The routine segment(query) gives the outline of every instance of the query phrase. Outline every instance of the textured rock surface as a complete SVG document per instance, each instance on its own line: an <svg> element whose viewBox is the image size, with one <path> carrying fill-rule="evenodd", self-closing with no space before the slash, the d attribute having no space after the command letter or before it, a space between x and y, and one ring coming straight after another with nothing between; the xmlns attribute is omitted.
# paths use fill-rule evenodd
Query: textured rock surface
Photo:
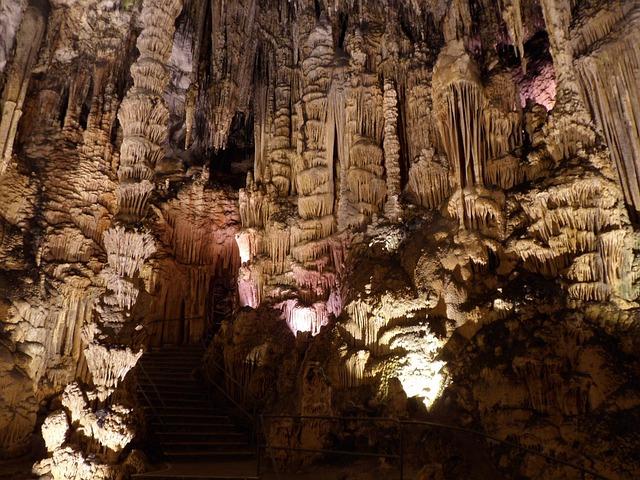
<svg viewBox="0 0 640 480"><path fill-rule="evenodd" d="M428 418L477 430L615 478L640 477L637 434L629 428L639 416L639 277L640 146L639 61L640 3L636 0L397 0L237 0L0 0L0 456L13 458L29 451L40 435L46 448L33 472L59 479L114 478L139 464L131 445L137 431L132 372L145 347L210 340L207 361L217 361L251 393L242 397L267 412L320 416L344 414ZM531 454L488 443L411 431L410 454L423 478L488 478L497 473L534 478L578 478L578 471ZM393 426L334 425L323 420L269 422L264 435L270 444L309 448L361 445L388 452L395 447ZM274 459L292 468L320 457L280 450ZM479 450L492 461L490 470L479 468L477 456L460 453Z"/></svg>

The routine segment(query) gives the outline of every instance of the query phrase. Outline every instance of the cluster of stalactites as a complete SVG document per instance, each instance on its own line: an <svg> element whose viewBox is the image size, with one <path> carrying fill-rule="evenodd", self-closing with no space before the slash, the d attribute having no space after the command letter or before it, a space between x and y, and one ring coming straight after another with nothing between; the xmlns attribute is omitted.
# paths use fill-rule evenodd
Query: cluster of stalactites
<svg viewBox="0 0 640 480"><path fill-rule="evenodd" d="M627 225L626 214L619 208L620 200L617 188L603 180L587 178L574 181L568 185L560 185L538 193L533 201L521 203L525 212L532 221L529 231L535 238L512 241L509 249L523 260L528 269L547 275L558 276L565 279L570 297L586 301L607 301L613 296L629 300L636 295L632 271L633 257L633 235Z"/></svg>
<svg viewBox="0 0 640 480"><path fill-rule="evenodd" d="M383 144L385 165L387 197L385 208L385 216L393 221L399 220L401 213L401 207L399 203L399 199L401 192L400 146L397 129L398 121L398 97L396 89L392 82L386 81L384 87L384 100L383 109L385 122L384 123L384 139Z"/></svg>
<svg viewBox="0 0 640 480"><path fill-rule="evenodd" d="M610 8L600 11L573 32L572 41L573 50L578 57L575 62L579 82L582 88L583 96L606 140L616 164L626 201L636 212L640 212L640 178L638 174L640 167L640 101L637 94L640 84L640 55L637 46L640 41L640 5L636 2L619 2Z"/></svg>
<svg viewBox="0 0 640 480"><path fill-rule="evenodd" d="M131 68L133 84L122 103L118 114L123 133L123 138L120 155L120 164L118 172L119 184L117 192L118 209L120 216L128 220L139 220L145 216L150 198L154 187L153 183L155 166L164 154L164 145L167 139L167 127L170 113L163 98L169 79L169 73L166 66L171 54L174 31L174 22L182 7L181 0L145 0L142 10L141 19L143 29L137 40L137 45L140 55Z"/></svg>
<svg viewBox="0 0 640 480"><path fill-rule="evenodd" d="M359 29L346 39L348 53L351 57L344 96L344 125L338 125L335 131L339 134L344 131L340 153L340 193L338 209L338 221L340 228L365 225L375 213L382 211L387 195L387 184L384 177L385 169L385 162L390 161L392 165L397 160L393 137L396 133L397 121L397 97L392 97L396 90L389 80L385 112L384 90L381 86L377 74L368 70L367 63L371 56L367 49L365 38ZM397 173L391 164L392 182L396 180L393 175ZM376 33L373 29L370 33L371 39L375 38ZM390 156L385 158L385 145Z"/></svg>
<svg viewBox="0 0 640 480"><path fill-rule="evenodd" d="M410 169L407 190L410 199L415 203L429 209L436 209L451 195L451 180L448 164L443 156L437 156L432 148L423 151L412 165Z"/></svg>
<svg viewBox="0 0 640 480"><path fill-rule="evenodd" d="M140 288L134 279L139 274L145 262L156 250L154 239L151 235L142 232L128 231L123 227L115 227L104 232L103 241L107 256L107 265L100 274L104 281L108 292L103 298L103 304L100 308L100 317L103 324L117 327L122 325L126 320L128 314L136 302Z"/></svg>
<svg viewBox="0 0 640 480"><path fill-rule="evenodd" d="M298 212L301 218L306 219L319 218L333 213L334 196L333 189L333 166L330 161L333 152L326 152L326 136L325 121L328 104L327 98L331 81L334 57L333 40L330 26L325 23L319 23L308 37L304 49L308 54L302 60L302 108L304 112L302 166L297 173L296 184L298 195Z"/></svg>
<svg viewBox="0 0 640 480"><path fill-rule="evenodd" d="M540 0L550 44L550 50L553 60L556 82L556 99L552 114L545 129L551 141L550 152L556 161L576 155L581 148L590 146L595 143L595 133L592 126L592 120L581 97L580 89L573 64L574 52L571 44L569 28L572 22L570 0Z"/></svg>
<svg viewBox="0 0 640 480"><path fill-rule="evenodd" d="M482 85L477 67L460 41L452 41L443 49L434 70L433 85L434 109L440 134L440 147L448 159L451 184L457 189L460 198L449 205L449 211L460 220L462 226L470 227L478 215L483 224L485 216L495 209L487 206L492 202L490 198L480 199L488 186L512 186L524 177L517 162L500 162L500 170L491 169L491 161L505 155L521 143L520 117L515 89L504 89L505 82L496 81L497 85ZM436 169L432 172L424 172L425 166L416 168L416 172L429 181L425 186L430 191L418 196L425 199L427 204L431 206L437 203L446 193L447 184ZM414 177L412 189L419 188ZM470 193L473 198L464 198Z"/></svg>
<svg viewBox="0 0 640 480"><path fill-rule="evenodd" d="M197 61L203 62L196 74L195 110L203 127L196 139L196 146L205 150L221 151L226 148L236 112L248 113L253 86L253 74L258 42L256 31L258 27L257 17L259 13L260 2L256 0L214 0L210 1L191 2L193 20L196 31L194 54ZM204 28L210 21L210 30ZM210 44L210 51L205 45Z"/></svg>

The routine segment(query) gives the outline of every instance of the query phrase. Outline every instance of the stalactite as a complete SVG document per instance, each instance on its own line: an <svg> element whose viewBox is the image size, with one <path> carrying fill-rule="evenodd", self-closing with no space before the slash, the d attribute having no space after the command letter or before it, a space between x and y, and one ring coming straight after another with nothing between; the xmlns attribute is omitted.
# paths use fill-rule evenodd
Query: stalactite
<svg viewBox="0 0 640 480"><path fill-rule="evenodd" d="M85 349L85 357L87 360L87 365L92 375L92 379L98 390L98 397L102 402L112 393L116 386L120 383L142 355L143 351L133 352L129 348L121 349L106 346L94 343L89 343Z"/></svg>
<svg viewBox="0 0 640 480"><path fill-rule="evenodd" d="M298 332L309 332L313 335L318 334L323 326L327 325L329 321L329 313L325 304L321 302L317 302L309 306L302 305L296 300L287 300L277 305L282 311L282 316L295 336Z"/></svg>
<svg viewBox="0 0 640 480"><path fill-rule="evenodd" d="M488 161L486 168L485 177L488 184L498 186L504 190L510 189L524 182L527 177L527 170L520 159L511 155L505 155L504 157L496 158Z"/></svg>
<svg viewBox="0 0 640 480"><path fill-rule="evenodd" d="M272 273L281 274L286 271L286 259L290 252L290 244L291 236L289 228L280 224L271 223L267 229L263 244L263 248L272 261L274 268Z"/></svg>
<svg viewBox="0 0 640 480"><path fill-rule="evenodd" d="M200 35L211 35L212 58L207 62L211 65L210 69L204 69L203 74L197 80L200 85L199 95L196 104L197 111L205 113L204 121L206 125L204 138L199 138L198 147L220 151L226 147L233 120L236 112L248 112L249 100L252 89L252 74L256 57L257 39L256 33L257 25L256 18L259 2L255 0L240 0L232 2L216 0L211 3L211 32L200 32ZM203 2L199 16L204 20L206 9Z"/></svg>
<svg viewBox="0 0 640 480"><path fill-rule="evenodd" d="M457 42L448 47L440 54L439 61L434 71L435 108L437 113L443 148L447 154L457 186L462 189L475 185L483 186L484 169L483 144L487 139L482 137L482 127L484 100L477 70L461 43Z"/></svg>
<svg viewBox="0 0 640 480"><path fill-rule="evenodd" d="M258 265L256 264L249 266L242 266L238 273L238 289L239 301L241 306L248 306L252 308L257 308L263 297L262 293L263 287L263 275Z"/></svg>
<svg viewBox="0 0 640 480"><path fill-rule="evenodd" d="M571 20L571 9L569 5L569 0L541 0L540 4L543 12L546 27L549 37L550 49L553 59L557 85L556 101L550 123L546 127L548 134L553 140L553 146L551 152L556 160L573 156L577 151L579 146L586 146L593 145L595 141L595 134L591 125L591 119L582 100L573 64L574 53L569 39L569 28Z"/></svg>
<svg viewBox="0 0 640 480"><path fill-rule="evenodd" d="M423 66L427 61L426 56L422 51L422 47L418 44L416 48L416 57L414 61L416 65L411 67L406 74L405 84L404 106L403 110L405 118L407 135L411 135L411 140L407 145L409 161L414 163L426 151L433 150L437 145L438 139L437 124L433 110L432 91L432 70Z"/></svg>
<svg viewBox="0 0 640 480"><path fill-rule="evenodd" d="M248 185L246 189L240 189L239 196L240 213L243 228L260 227L264 227L273 210L274 210L270 196L266 191Z"/></svg>
<svg viewBox="0 0 640 480"><path fill-rule="evenodd" d="M104 244L107 255L109 266L114 270L116 274L122 277L133 277L140 269L144 263L156 250L155 243L152 237L147 234L126 231L123 227L116 227L109 230L104 233Z"/></svg>
<svg viewBox="0 0 640 480"><path fill-rule="evenodd" d="M0 28L0 75L3 71L10 60L12 50L14 46L15 38L19 29L26 4L27 3L23 0L12 2L4 2L0 9L0 14L5 20Z"/></svg>
<svg viewBox="0 0 640 480"><path fill-rule="evenodd" d="M411 167L409 171L409 178L407 186L407 190L414 202L428 209L437 209L451 193L449 167L446 161L443 157L435 156L433 149L428 150L424 150L417 160Z"/></svg>
<svg viewBox="0 0 640 480"><path fill-rule="evenodd" d="M545 413L554 410L559 410L568 415L576 415L586 412L590 407L590 399L589 390L591 386L589 381L579 384L566 385L563 375L565 368L557 357L552 357L541 361L534 358L522 357L516 357L513 362L512 368L519 377L523 378L527 386L529 401L532 408Z"/></svg>
<svg viewBox="0 0 640 480"><path fill-rule="evenodd" d="M604 278L604 272L602 260L599 254L594 252L591 252L578 256L570 267L567 276L570 279L579 282L587 282L602 281Z"/></svg>
<svg viewBox="0 0 640 480"><path fill-rule="evenodd" d="M256 257L262 250L261 243L261 236L257 230L252 228L246 228L235 236L238 247L241 263L245 263Z"/></svg>
<svg viewBox="0 0 640 480"><path fill-rule="evenodd" d="M499 6L510 36L516 47L520 58L523 71L526 73L526 69L527 63L524 50L525 35L524 30L524 24L522 16L522 11L521 0L499 0Z"/></svg>
<svg viewBox="0 0 640 480"><path fill-rule="evenodd" d="M382 209L387 193L387 185L383 179L384 167L383 135L385 126L384 107L384 92L379 86L377 76L366 72L367 55L361 34L357 32L349 41L349 50L352 57L349 74L351 81L346 93L345 108L346 112L345 135L347 162L346 178L342 179L346 188L346 201L361 215L352 217L350 223L361 224ZM342 218L347 217L343 212Z"/></svg>
<svg viewBox="0 0 640 480"><path fill-rule="evenodd" d="M340 366L339 383L342 388L352 388L357 387L362 384L365 379L365 369L371 354L368 350L358 350L354 352L350 351L345 345L340 350Z"/></svg>
<svg viewBox="0 0 640 480"><path fill-rule="evenodd" d="M632 8L631 3L622 2L611 9L603 12L588 21L575 32L572 41L575 51L582 55L574 61L583 96L607 142L615 161L626 200L636 211L640 211L640 184L638 177L640 150L640 105L637 95L632 94L640 83L640 55L635 47L639 41L640 7Z"/></svg>

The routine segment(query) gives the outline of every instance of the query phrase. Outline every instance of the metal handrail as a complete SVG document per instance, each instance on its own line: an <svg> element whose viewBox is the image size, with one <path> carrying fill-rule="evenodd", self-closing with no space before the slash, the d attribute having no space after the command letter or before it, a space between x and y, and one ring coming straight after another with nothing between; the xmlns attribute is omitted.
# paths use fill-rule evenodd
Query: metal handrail
<svg viewBox="0 0 640 480"><path fill-rule="evenodd" d="M386 417L353 417L322 415L289 415L283 414L275 415L265 414L260 416L263 423L265 418L272 419L282 418L339 421L363 421L374 423L392 422L399 426L400 444L400 453L396 455L379 454L364 452L356 452L341 450L309 449L302 449L294 447L261 445L266 450L280 450L325 453L331 453L352 456L372 456L380 458L399 458L400 479L404 479L404 458L403 439L404 427L410 425L419 425L476 435L500 444L532 454L554 463L569 467L602 480L612 480L607 477L595 471L529 448L515 443L499 439L483 432L463 427L436 422L412 420L404 420Z"/></svg>
<svg viewBox="0 0 640 480"><path fill-rule="evenodd" d="M139 363L140 370L146 378L149 383L153 388L155 392L157 397L162 405L163 408L166 408L164 401L160 395L157 387L144 368L142 364L143 363ZM164 424L162 417L158 413L155 407L154 402L151 402L144 389L140 387L140 390L147 401L147 402L157 418L159 419L162 424Z"/></svg>
<svg viewBox="0 0 640 480"><path fill-rule="evenodd" d="M207 380L214 386L229 400L249 419L253 421L255 416L251 414L242 406L226 392L226 390L222 387L207 373L205 373ZM216 367L220 368L215 359L213 362Z"/></svg>
<svg viewBox="0 0 640 480"><path fill-rule="evenodd" d="M322 449L305 449L293 447L261 445L259 439L259 431L258 416L255 410L253 414L249 413L242 405L226 392L226 388L220 386L216 380L210 376L206 368L205 375L208 381L244 415L254 425L255 431L257 454L257 473L260 474L260 450L281 450L322 453L328 453L359 456L372 456L380 458L399 458L400 477L402 480L404 471L404 457L403 446L404 426L418 425L475 435L505 446L537 456L550 462L569 467L602 480L610 480L609 478L595 471L512 442L500 439L480 431L458 426L429 421L407 420L385 417L354 417L311 415L283 415L259 414L260 424L264 425L264 419L290 418L295 419L311 419L335 421L364 421L374 423L392 422L399 426L400 444L400 455L392 455ZM243 396L247 391L246 387L239 382L214 358L210 357L209 362L223 374L225 381L230 381L243 392ZM167 319L157 319L145 324L150 325L161 322L168 322L203 319L207 316L198 316ZM166 406L154 383L140 363L140 369L152 386L163 407ZM145 398L158 418L162 421L153 404L143 391ZM203 337L201 342L205 348L208 343Z"/></svg>
<svg viewBox="0 0 640 480"><path fill-rule="evenodd" d="M225 367L221 365L213 358L211 360L213 364L219 371L225 375L225 380L230 380L233 384L237 386L245 392L247 392L247 390L245 386L240 383L234 378L230 375L228 375L228 373Z"/></svg>
<svg viewBox="0 0 640 480"><path fill-rule="evenodd" d="M256 475L259 479L261 475L261 462L260 460L261 444L259 436L259 431L258 416L255 407L252 415L230 395L229 395L224 387L219 385L215 379L208 374L208 369L204 369L206 379L248 419L254 430L253 432L255 441L256 453ZM209 364L213 364L217 368L224 374L224 379L228 378L242 389L246 391L245 387L238 382L232 377L228 375L227 371L213 357L209 357Z"/></svg>
<svg viewBox="0 0 640 480"><path fill-rule="evenodd" d="M438 428L446 429L452 431L457 431L476 435L508 447L517 449L537 456L558 464L570 467L579 471L584 474L586 473L602 480L610 480L610 479L595 471L552 456L510 441L500 439L480 431L458 426L445 424L437 422L423 421L416 421L403 420L399 422L404 425L421 425Z"/></svg>

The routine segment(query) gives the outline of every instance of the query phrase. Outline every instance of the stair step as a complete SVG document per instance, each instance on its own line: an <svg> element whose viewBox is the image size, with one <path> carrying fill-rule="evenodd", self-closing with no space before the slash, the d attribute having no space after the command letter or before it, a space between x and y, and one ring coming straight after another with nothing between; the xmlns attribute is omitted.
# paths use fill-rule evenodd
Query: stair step
<svg viewBox="0 0 640 480"><path fill-rule="evenodd" d="M203 349L163 349L157 350L153 349L146 352L145 351L145 355L154 356L181 356L196 355L200 355L204 354L205 350Z"/></svg>
<svg viewBox="0 0 640 480"><path fill-rule="evenodd" d="M132 479L148 480L146 479L162 480L169 479L174 480L178 479L189 480L257 480L257 465L255 461L247 461L246 459L238 462L226 462L220 459L202 459L208 463L196 462L172 462L169 466L165 466L155 471L151 471L141 474L133 474Z"/></svg>
<svg viewBox="0 0 640 480"><path fill-rule="evenodd" d="M203 349L166 349L156 350L152 349L145 352L145 355L152 356L190 356L203 355L206 351Z"/></svg>
<svg viewBox="0 0 640 480"><path fill-rule="evenodd" d="M183 432L200 433L211 432L213 429L221 434L228 433L241 433L235 425L231 424L191 424L183 422L167 423L153 423L154 432L175 433Z"/></svg>
<svg viewBox="0 0 640 480"><path fill-rule="evenodd" d="M156 375L150 373L147 375L138 375L138 382L144 382L149 383L149 379L154 383L165 383L174 385L185 384L183 385L197 384L202 384L202 379L196 377L192 377L191 374L176 373L175 375L167 374L166 372L162 372L162 374Z"/></svg>
<svg viewBox="0 0 640 480"><path fill-rule="evenodd" d="M200 391L180 390L171 390L159 388L148 387L139 389L140 394L146 394L146 396L150 396L166 398L168 399L175 398L181 399L182 398L201 399L207 401L207 397L205 393Z"/></svg>
<svg viewBox="0 0 640 480"><path fill-rule="evenodd" d="M189 381L183 381L179 383L172 383L174 384L157 382L149 383L148 382L142 383L143 382L138 383L138 386L146 388L157 389L189 390L203 391L201 383L200 385L190 378Z"/></svg>
<svg viewBox="0 0 640 480"><path fill-rule="evenodd" d="M150 377L154 379L158 378L160 379L164 378L168 380L174 380L178 381L183 380L195 380L196 378L194 375L198 369L195 366L183 369L177 369L173 367L164 367L160 366L156 367L144 367L144 372L139 371L138 376L140 380Z"/></svg>
<svg viewBox="0 0 640 480"><path fill-rule="evenodd" d="M155 375L139 376L138 379L139 384L151 385L150 382L158 386L190 387L194 389L197 385L200 390L202 387L202 380L190 376L174 377L163 373L163 375L153 376Z"/></svg>
<svg viewBox="0 0 640 480"><path fill-rule="evenodd" d="M185 470L181 473L173 468L182 462L182 466L212 462L217 466L230 461L246 466L255 460L255 450L249 446L249 435L233 423L226 400L218 399L212 403L206 383L199 378L198 372L202 367L205 351L201 348L175 347L155 349L145 353L141 359L137 377L138 396L142 403L149 402L153 404L143 407L152 431L166 459L171 460L171 471L161 471L147 475L135 475L136 479L159 478L243 479L256 478L255 474L246 469L230 474L216 468L204 468L200 470Z"/></svg>
<svg viewBox="0 0 640 480"><path fill-rule="evenodd" d="M141 360L141 364L144 369L148 371L154 369L158 369L178 371L182 371L194 369L199 367L202 365L201 361L191 361L187 362L183 361L161 360L156 361L150 360Z"/></svg>
<svg viewBox="0 0 640 480"><path fill-rule="evenodd" d="M156 430L165 432L172 431L186 431L196 433L215 431L222 433L235 432L239 432L238 428L233 423L226 421L216 422L212 421L202 422L191 422L187 420L175 418L170 420L166 419L159 421L153 420L152 423Z"/></svg>
<svg viewBox="0 0 640 480"><path fill-rule="evenodd" d="M218 425L223 424L228 424L232 425L233 423L229 415L219 415L208 411L204 412L196 413L192 411L188 412L182 412L176 411L166 412L156 409L155 413L161 416L164 422L174 422L178 420L183 421L186 423L199 423L203 424L206 423Z"/></svg>
<svg viewBox="0 0 640 480"><path fill-rule="evenodd" d="M165 403L170 402L178 402L181 406L183 402L184 403L190 405L196 404L200 404L204 408L211 408L211 404L207 401L207 397L203 395L199 398L186 398L191 396L187 393L182 397L181 392L165 392L159 391L159 396ZM151 390L145 390L145 393L149 394L153 394L154 398L157 398L158 396L155 391Z"/></svg>
<svg viewBox="0 0 640 480"><path fill-rule="evenodd" d="M247 443L247 435L243 433L233 431L229 432L221 432L213 430L210 430L201 432L187 431L176 431L172 432L168 431L156 431L155 434L162 442L169 442L174 440L179 441L203 441L207 440L216 441L224 441L228 440Z"/></svg>
<svg viewBox="0 0 640 480"><path fill-rule="evenodd" d="M242 450L247 446L247 442L206 440L191 440L187 441L173 440L163 442L163 447L168 450L179 449L190 447L188 448L214 447L222 449L231 449L235 451Z"/></svg>
<svg viewBox="0 0 640 480"><path fill-rule="evenodd" d="M169 361L184 362L194 362L201 361L204 356L204 353L194 354L177 354L173 353L169 354L155 353L148 353L141 356L141 361L160 361L165 363Z"/></svg>
<svg viewBox="0 0 640 480"><path fill-rule="evenodd" d="M203 355L205 351L203 350L189 349L191 350L182 350L169 349L165 350L150 350L144 353L144 355L151 356L192 356Z"/></svg>
<svg viewBox="0 0 640 480"><path fill-rule="evenodd" d="M154 388L158 389L162 388L171 389L181 389L193 391L206 391L207 386L202 381L199 386L194 379L189 379L189 381L182 381L178 383L169 384L166 379L157 379L151 378L151 383L146 379L139 379L139 381L144 381L144 383L138 383L138 385L147 388Z"/></svg>
<svg viewBox="0 0 640 480"><path fill-rule="evenodd" d="M233 423L228 416L214 415L194 415L192 414L182 415L178 413L172 414L161 414L158 411L158 415L162 415L162 419L165 423L170 422L174 422L178 420L182 420L186 423L200 423L205 422L213 423L217 425L233 425Z"/></svg>
<svg viewBox="0 0 640 480"><path fill-rule="evenodd" d="M140 372L138 378L141 382L150 378L154 381L159 380L164 380L171 383L188 382L199 381L200 379L194 375L194 370L182 371L163 369L156 370L145 369L144 373Z"/></svg>
<svg viewBox="0 0 640 480"><path fill-rule="evenodd" d="M148 358L150 357L159 358L187 358L202 357L205 352L204 350L196 351L177 351L173 350L171 351L149 351L144 353L144 356Z"/></svg>
<svg viewBox="0 0 640 480"><path fill-rule="evenodd" d="M153 405L156 408L148 407L151 411L155 411L159 414L164 415L177 415L191 417L197 417L199 418L211 416L228 416L229 410L215 407L207 404L206 406L187 405L181 406L171 406Z"/></svg>
<svg viewBox="0 0 640 480"><path fill-rule="evenodd" d="M187 459L194 460L201 459L199 460L218 458L228 460L240 458L247 458L254 457L256 453L255 451L247 449L248 450L226 451L214 451L216 450L209 451L187 450L183 451L165 450L163 452L164 457L168 459L180 459L184 460Z"/></svg>
<svg viewBox="0 0 640 480"><path fill-rule="evenodd" d="M163 407L168 408L197 407L205 411L209 411L212 407L210 402L203 396L175 393L161 393L157 394L151 391L147 391L145 396L140 391L140 399L147 400L147 397L154 407L159 408Z"/></svg>
<svg viewBox="0 0 640 480"><path fill-rule="evenodd" d="M192 401L180 399L171 399L163 397L161 400L156 397L150 399L154 404L154 409L150 410L153 412L155 410L160 416L171 410L174 410L170 413L178 413L181 411L190 415L206 415L212 412L212 406L207 402L203 400Z"/></svg>

